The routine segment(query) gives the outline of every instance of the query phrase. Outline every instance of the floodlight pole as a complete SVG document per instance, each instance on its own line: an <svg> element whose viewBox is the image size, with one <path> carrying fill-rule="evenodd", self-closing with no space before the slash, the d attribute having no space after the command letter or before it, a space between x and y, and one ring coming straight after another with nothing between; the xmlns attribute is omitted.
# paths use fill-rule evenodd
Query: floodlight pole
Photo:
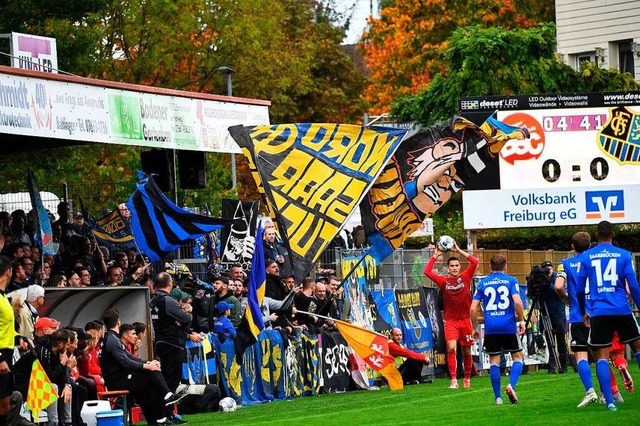
<svg viewBox="0 0 640 426"><path fill-rule="evenodd" d="M216 69L216 71L219 72L225 76L226 84L226 93L229 97L233 96L232 87L232 75L235 71L231 68L227 66L222 66ZM231 153L231 163L232 185L232 189L236 187L236 164L235 153Z"/></svg>

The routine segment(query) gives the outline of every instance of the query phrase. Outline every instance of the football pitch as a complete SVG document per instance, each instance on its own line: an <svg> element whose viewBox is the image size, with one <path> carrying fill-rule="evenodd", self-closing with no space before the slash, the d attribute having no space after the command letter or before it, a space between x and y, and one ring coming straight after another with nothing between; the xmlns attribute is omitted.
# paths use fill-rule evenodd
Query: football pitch
<svg viewBox="0 0 640 426"><path fill-rule="evenodd" d="M625 402L618 404L618 412L608 412L602 404L596 403L581 409L575 408L585 394L577 373L572 372L562 375L549 375L542 371L530 373L521 377L516 390L520 401L518 405L511 405L503 391L504 406L495 406L488 374L472 379L472 387L468 389L448 390L449 379L436 379L433 383L408 386L402 391L392 392L386 386L377 391L361 391L301 398L246 407L239 407L235 413L223 413L217 412L184 416L190 425L209 425L213 424L246 425L276 424L281 425L395 425L412 424L457 425L463 424L484 425L538 424L591 425L636 424L640 410L640 389L630 394L624 391L619 376L616 376ZM638 370L634 363L630 363L630 371L640 385ZM508 377L502 376L502 390L508 382Z"/></svg>

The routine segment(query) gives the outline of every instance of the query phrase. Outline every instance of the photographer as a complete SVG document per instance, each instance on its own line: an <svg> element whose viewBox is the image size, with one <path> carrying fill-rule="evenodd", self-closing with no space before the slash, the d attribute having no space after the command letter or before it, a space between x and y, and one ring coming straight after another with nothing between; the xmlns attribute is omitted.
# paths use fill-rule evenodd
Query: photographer
<svg viewBox="0 0 640 426"><path fill-rule="evenodd" d="M557 275L554 271L552 261L546 260L538 267L535 265L528 279L528 288L529 296L535 301L542 303L546 306L546 311L543 306L538 306L540 310L540 316L548 315L551 330L545 330L545 321L539 320L540 330L544 335L550 352L549 357L548 374L554 374L558 373L563 374L567 372L568 354L565 335L566 335L566 322L565 305L558 295L555 291L554 284ZM557 347L557 359L552 351L555 351L555 345L551 338L554 336ZM544 331L550 331L545 335Z"/></svg>

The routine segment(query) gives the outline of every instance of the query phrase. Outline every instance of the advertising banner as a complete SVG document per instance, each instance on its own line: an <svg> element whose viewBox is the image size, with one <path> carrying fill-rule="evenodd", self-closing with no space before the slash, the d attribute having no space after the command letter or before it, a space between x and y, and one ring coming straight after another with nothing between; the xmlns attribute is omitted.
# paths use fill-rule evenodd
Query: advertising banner
<svg viewBox="0 0 640 426"><path fill-rule="evenodd" d="M480 98L462 98L459 105L462 115L479 119L497 109L497 118L507 124L526 127L530 132L530 139L509 140L501 150L497 166L488 170L469 188L463 192L464 224L465 229L478 229L595 224L604 219L616 223L640 222L640 216L630 211L629 206L636 205L640 197L640 189L637 184L640 180L640 92L616 92L612 93L560 94L524 96L499 96Z"/></svg>
<svg viewBox="0 0 640 426"><path fill-rule="evenodd" d="M80 141L121 144L147 147L215 152L241 152L227 131L229 126L241 124L246 125L269 124L268 106L216 101L115 89L79 83L26 77L0 73L0 133Z"/></svg>

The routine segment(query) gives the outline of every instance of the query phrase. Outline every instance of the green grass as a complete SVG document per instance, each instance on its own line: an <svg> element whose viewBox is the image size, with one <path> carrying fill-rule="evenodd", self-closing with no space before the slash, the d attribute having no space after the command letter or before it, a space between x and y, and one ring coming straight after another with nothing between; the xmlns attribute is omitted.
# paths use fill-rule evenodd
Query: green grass
<svg viewBox="0 0 640 426"><path fill-rule="evenodd" d="M386 386L377 391L361 391L296 399L240 408L234 413L208 413L185 416L191 426L219 424L268 425L397 425L405 424L454 425L466 424L481 425L539 424L588 425L636 424L640 410L640 390L633 393L622 392L625 402L618 405L618 412L608 412L603 405L596 403L581 409L575 407L584 395L583 387L577 374L572 372L564 375L548 375L544 372L532 372L521 377L517 387L520 404L511 405L503 391L504 405L496 407L488 375L472 379L472 387L468 389L448 390L448 379L435 379L434 383L408 386L402 391L392 393ZM502 390L508 382L508 377L502 377Z"/></svg>

